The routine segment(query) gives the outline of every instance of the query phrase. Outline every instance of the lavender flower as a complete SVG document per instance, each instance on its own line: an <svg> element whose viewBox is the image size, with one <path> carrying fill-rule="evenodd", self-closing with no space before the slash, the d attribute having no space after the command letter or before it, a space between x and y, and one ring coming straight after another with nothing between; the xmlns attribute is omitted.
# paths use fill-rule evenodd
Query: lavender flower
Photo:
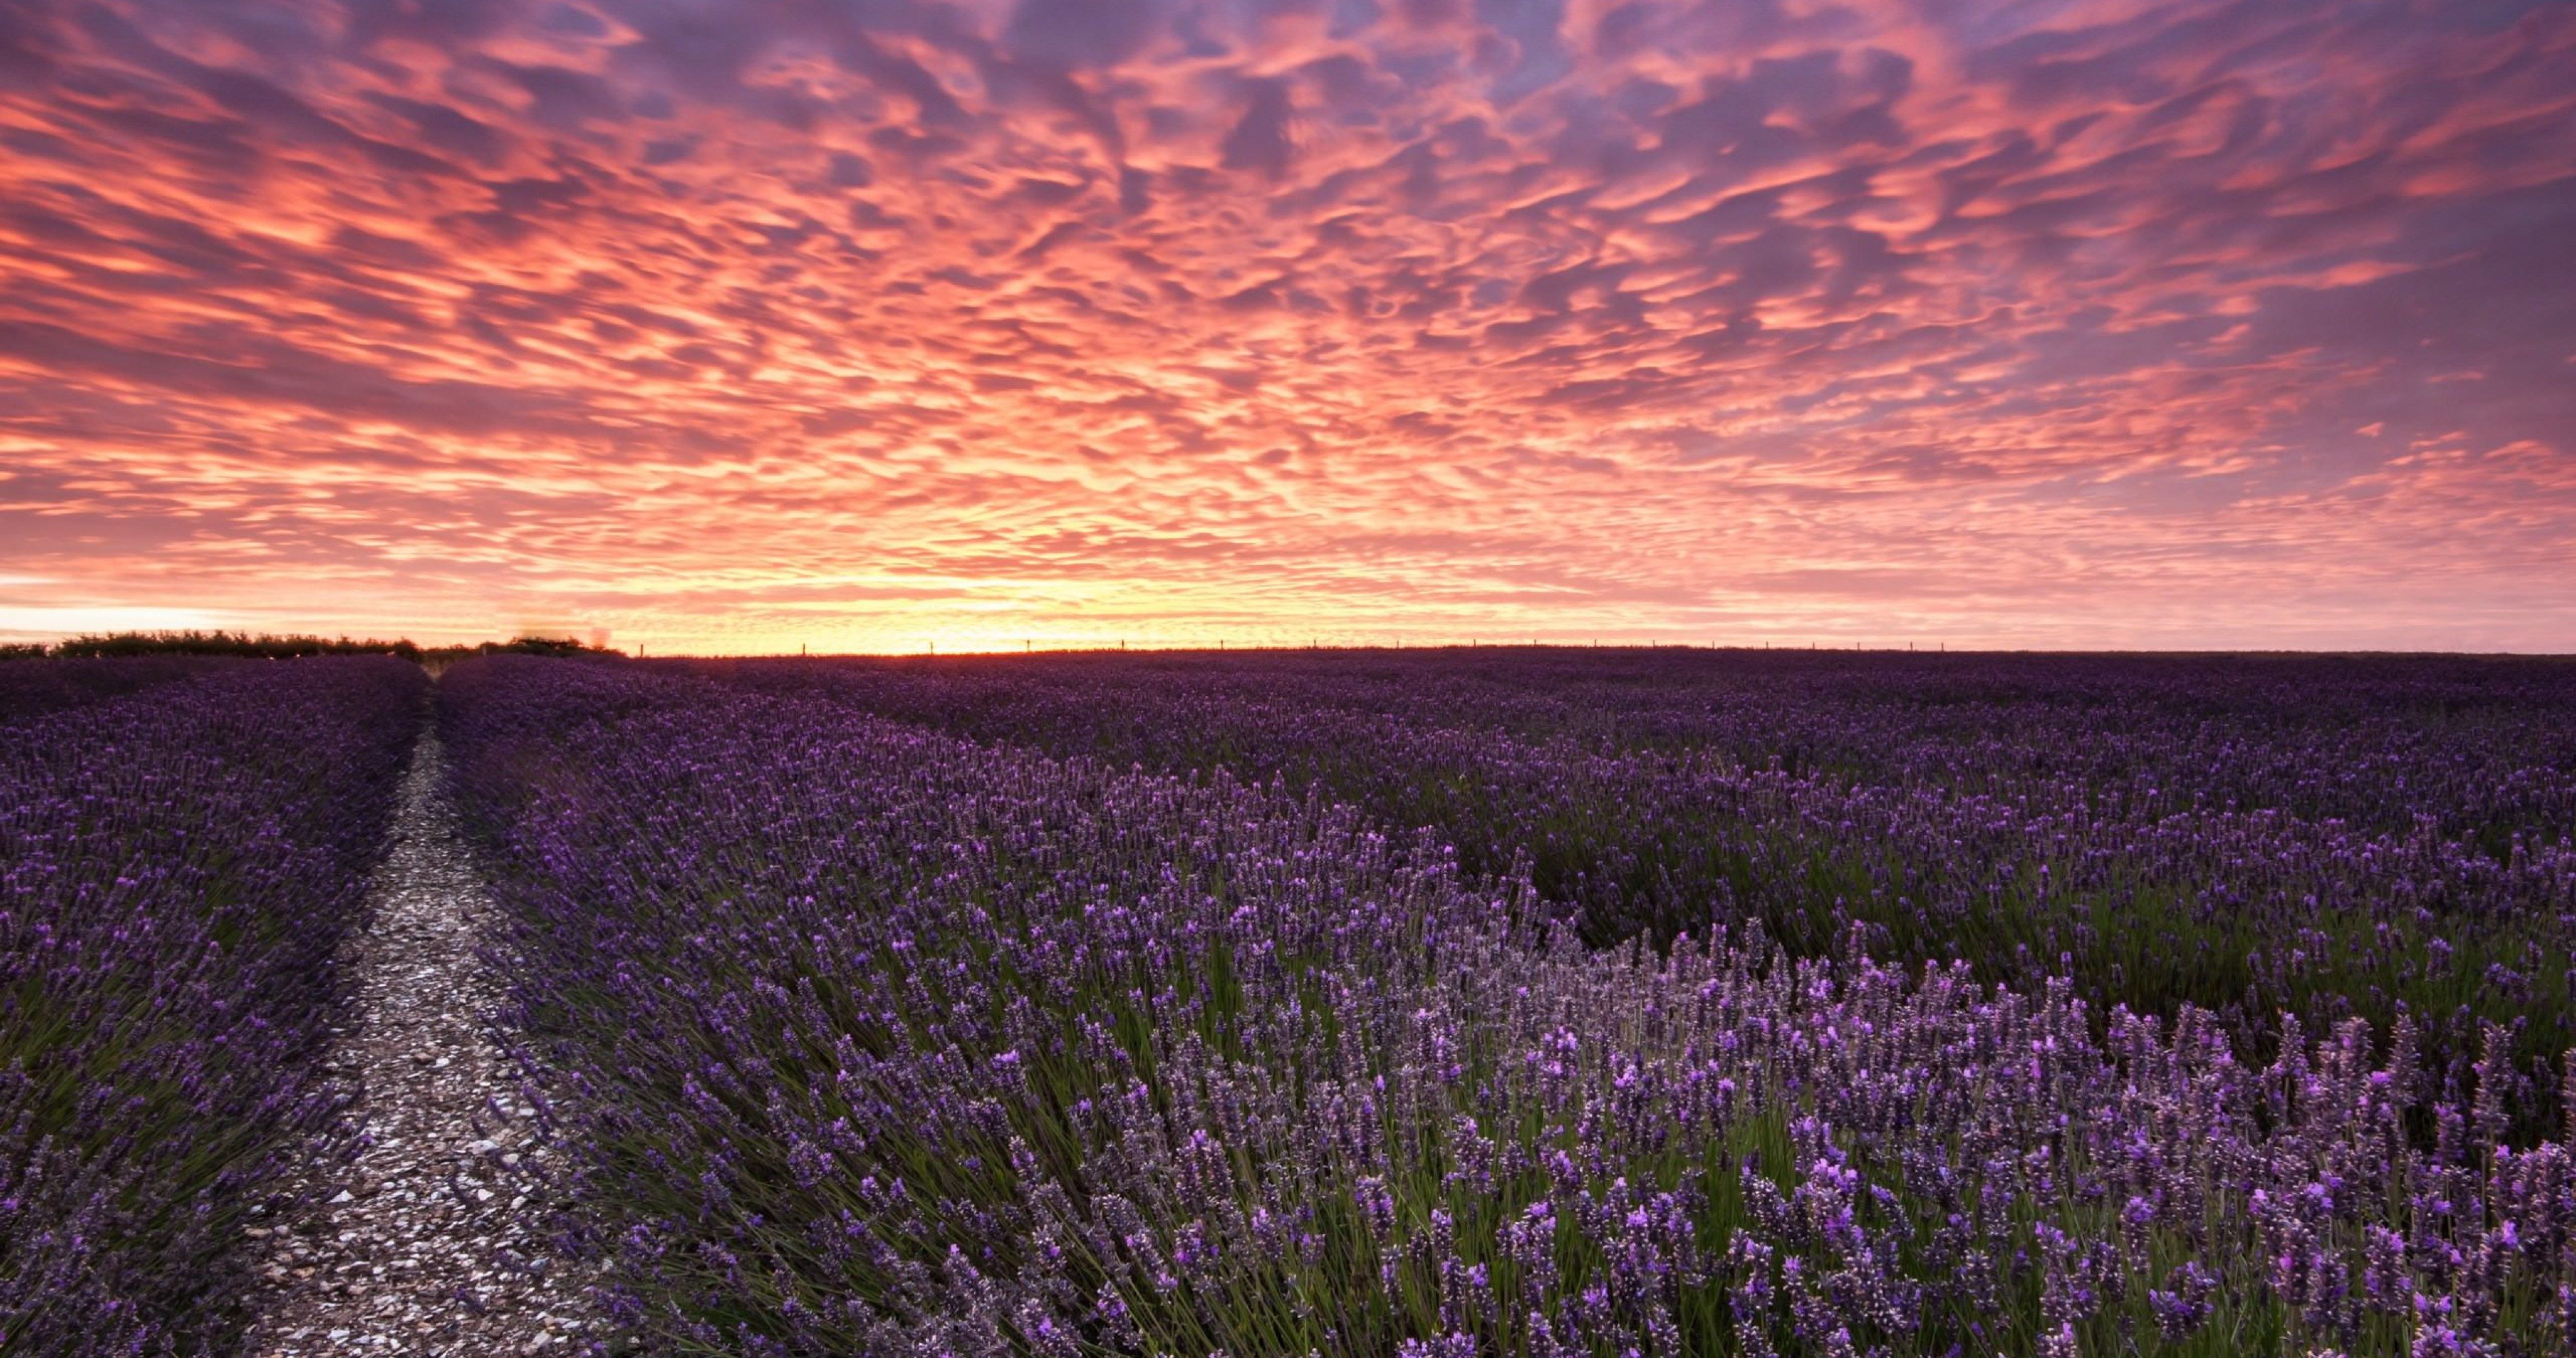
<svg viewBox="0 0 2576 1358"><path fill-rule="evenodd" d="M0 670L0 1352L57 1355L225 1352L239 1335L255 1244L245 1234L308 1157L348 1148L338 1112L350 1095L320 1067L338 996L332 959L357 914L428 685L417 665L380 658L251 662L138 660L13 661Z"/></svg>
<svg viewBox="0 0 2576 1358"><path fill-rule="evenodd" d="M2260 1351L2553 1353L2569 1346L2568 1148L2550 1139L2565 997L2472 995L2487 963L2560 971L2576 854L2540 835L2576 809L2566 778L2506 742L2364 723L2381 748L2299 718L2305 696L2207 670L2072 671L2082 702L1982 707L2000 731L1914 738L1927 702L1825 674L1822 695L1673 685L1585 728L1564 676L1363 682L1288 666L1221 673L585 664L495 657L450 670L440 700L456 781L514 925L503 945L519 1017L563 1091L583 1216L646 1343L680 1352L1855 1354L2204 1352L2249 1334ZM2291 727L2186 720L2211 687ZM2520 741L2563 741L2560 711L2534 698ZM2367 716L2392 700L2357 691L2324 706Z"/></svg>

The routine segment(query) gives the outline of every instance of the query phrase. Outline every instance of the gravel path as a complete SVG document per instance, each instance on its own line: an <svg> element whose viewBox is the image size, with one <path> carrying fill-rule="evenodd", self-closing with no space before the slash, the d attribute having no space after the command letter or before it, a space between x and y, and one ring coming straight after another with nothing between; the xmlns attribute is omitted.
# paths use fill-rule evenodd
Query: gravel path
<svg viewBox="0 0 2576 1358"><path fill-rule="evenodd" d="M355 1110L366 1132L360 1155L319 1187L320 1203L295 1220L252 1228L253 1236L271 1243L261 1310L246 1352L273 1358L319 1355L494 1355L569 1352L583 1346L588 1310L580 1270L556 1259L543 1228L543 1148L516 1069L484 1022L499 996L475 951L492 909L438 782L443 754L434 732L422 737L405 780L391 849L373 881L372 925L351 940L342 962L355 981L357 1012L332 1059L363 1091Z"/></svg>

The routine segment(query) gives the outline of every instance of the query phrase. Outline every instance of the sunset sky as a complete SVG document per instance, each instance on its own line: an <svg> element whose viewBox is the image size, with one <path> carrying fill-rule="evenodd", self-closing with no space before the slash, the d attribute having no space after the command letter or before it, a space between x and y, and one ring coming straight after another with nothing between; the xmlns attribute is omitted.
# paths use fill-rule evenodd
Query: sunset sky
<svg viewBox="0 0 2576 1358"><path fill-rule="evenodd" d="M566 628L660 651L1511 639L2067 647L2360 647L2576 651L2576 4L1879 0L1043 0L0 0L0 639L125 626L200 625L467 638Z"/></svg>

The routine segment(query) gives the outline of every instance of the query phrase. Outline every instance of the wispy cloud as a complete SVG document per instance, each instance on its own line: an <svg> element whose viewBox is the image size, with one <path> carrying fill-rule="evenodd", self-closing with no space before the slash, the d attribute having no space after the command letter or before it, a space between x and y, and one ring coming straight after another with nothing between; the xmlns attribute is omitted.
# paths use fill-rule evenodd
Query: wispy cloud
<svg viewBox="0 0 2576 1358"><path fill-rule="evenodd" d="M195 609L140 606L35 606L0 604L0 636L52 636L132 630L157 630L212 629L226 625L227 620L218 613Z"/></svg>
<svg viewBox="0 0 2576 1358"><path fill-rule="evenodd" d="M478 0L471 4L37 1L0 9L0 529L0 566L119 598L427 629L544 613L702 645L905 643L920 636L1543 634L1920 637L2055 644L2428 644L2576 648L2576 266L2576 11L2562 4L1705 3L1472 0L914 4L904 0Z"/></svg>

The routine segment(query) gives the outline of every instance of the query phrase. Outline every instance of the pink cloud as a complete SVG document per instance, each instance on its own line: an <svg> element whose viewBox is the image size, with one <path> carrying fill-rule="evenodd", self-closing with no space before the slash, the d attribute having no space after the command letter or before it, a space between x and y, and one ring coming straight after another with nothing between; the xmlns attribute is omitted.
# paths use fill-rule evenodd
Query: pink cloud
<svg viewBox="0 0 2576 1358"><path fill-rule="evenodd" d="M118 4L18 5L0 16L0 506L2 604L203 607L244 619L470 631L528 611L596 619L625 637L741 646L974 634L1084 638L1150 623L1164 635L1922 637L2021 644L2576 645L2576 492L2566 477L2576 195L2576 19L2561 5L2376 6L1451 3L930 4L688 0Z"/></svg>

